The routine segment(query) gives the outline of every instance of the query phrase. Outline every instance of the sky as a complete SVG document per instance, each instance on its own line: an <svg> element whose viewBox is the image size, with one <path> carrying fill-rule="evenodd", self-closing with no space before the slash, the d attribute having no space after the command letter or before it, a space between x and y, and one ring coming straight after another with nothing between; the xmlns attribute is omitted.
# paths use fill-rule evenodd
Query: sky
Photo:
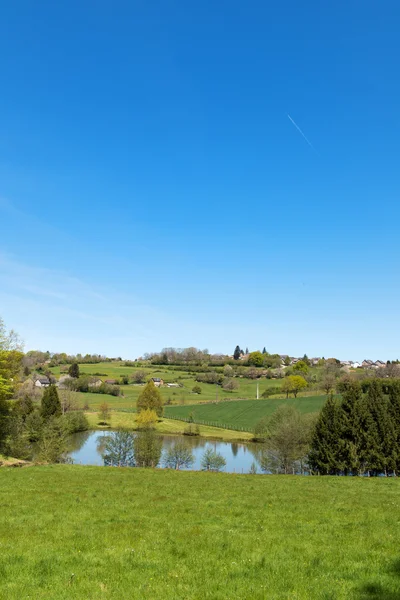
<svg viewBox="0 0 400 600"><path fill-rule="evenodd" d="M236 344L253 350L265 348L270 352L360 360L366 358L387 360L400 357L399 280L399 198L400 80L398 76L400 4L393 0L380 3L368 0L338 2L188 1L21 0L2 4L0 24L0 316L24 338L26 349L104 354L132 358L169 346L194 346L214 352L232 353Z"/></svg>

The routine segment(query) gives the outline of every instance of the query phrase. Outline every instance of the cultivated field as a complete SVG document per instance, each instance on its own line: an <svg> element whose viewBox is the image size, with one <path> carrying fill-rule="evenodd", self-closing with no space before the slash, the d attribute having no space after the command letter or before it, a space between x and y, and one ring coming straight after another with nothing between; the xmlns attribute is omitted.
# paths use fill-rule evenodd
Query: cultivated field
<svg viewBox="0 0 400 600"><path fill-rule="evenodd" d="M326 400L326 396L315 396L313 397L307 397L283 399L251 400L240 400L229 402L223 402L215 404L204 404L177 406L169 406L165 407L164 412L165 416L172 419L192 417L194 422L204 423L211 423L226 427L233 427L242 428L248 431L254 431L254 427L261 418L271 415L280 405L285 404L293 406L301 412L306 413L319 411Z"/></svg>
<svg viewBox="0 0 400 600"><path fill-rule="evenodd" d="M50 466L0 469L0 596L2 600L40 599L57 600L106 599L221 600L225 599L286 600L396 600L400 593L400 528L396 511L400 501L400 482L396 479L236 475L95 467Z"/></svg>

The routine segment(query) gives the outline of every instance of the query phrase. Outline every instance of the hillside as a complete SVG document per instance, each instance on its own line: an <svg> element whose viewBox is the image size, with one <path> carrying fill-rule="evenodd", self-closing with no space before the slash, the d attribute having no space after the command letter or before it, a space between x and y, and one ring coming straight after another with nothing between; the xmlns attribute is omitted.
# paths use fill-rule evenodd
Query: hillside
<svg viewBox="0 0 400 600"><path fill-rule="evenodd" d="M200 600L244 599L351 600L369 599L396 600L400 587L399 559L400 531L393 511L400 501L400 482L396 479L230 475L219 474L96 467L50 466L21 469L0 469L0 544L0 598L15 600L31 597L36 600L127 599Z"/></svg>

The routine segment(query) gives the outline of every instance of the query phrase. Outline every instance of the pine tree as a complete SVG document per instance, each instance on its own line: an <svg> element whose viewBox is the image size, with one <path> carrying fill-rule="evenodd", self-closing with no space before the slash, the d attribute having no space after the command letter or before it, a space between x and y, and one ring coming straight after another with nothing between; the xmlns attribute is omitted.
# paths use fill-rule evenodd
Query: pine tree
<svg viewBox="0 0 400 600"><path fill-rule="evenodd" d="M150 380L146 385L143 390L140 394L138 398L137 405L137 409L139 413L143 410L154 410L159 418L163 413L163 403L161 393L152 380Z"/></svg>
<svg viewBox="0 0 400 600"><path fill-rule="evenodd" d="M71 364L71 366L69 367L68 374L73 378L79 378L80 374L80 371L78 363L75 362Z"/></svg>
<svg viewBox="0 0 400 600"><path fill-rule="evenodd" d="M61 403L60 402L57 389L54 385L50 385L44 392L41 403L41 416L46 420L53 416L60 416L62 413Z"/></svg>
<svg viewBox="0 0 400 600"><path fill-rule="evenodd" d="M362 399L362 392L361 387L358 381L349 381L347 388L343 394L342 401L339 406L338 415L338 425L339 431L338 448L339 464L341 469L345 474L354 473L358 473L360 465L359 462L358 447L359 439L358 434L359 432L358 425L360 404Z"/></svg>
<svg viewBox="0 0 400 600"><path fill-rule="evenodd" d="M245 353L247 356L249 354L249 350L247 346L246 348Z"/></svg>
<svg viewBox="0 0 400 600"><path fill-rule="evenodd" d="M390 406L388 398L383 395L381 383L377 380L372 380L366 396L366 409L370 415L371 425L368 431L368 443L371 462L370 468L375 475L392 471L396 469L396 449L395 430L389 410Z"/></svg>
<svg viewBox="0 0 400 600"><path fill-rule="evenodd" d="M338 474L341 466L338 454L340 431L338 415L339 407L332 394L328 398L321 411L315 426L311 443L311 449L309 455L309 463L311 470L322 475L330 474L328 475Z"/></svg>
<svg viewBox="0 0 400 600"><path fill-rule="evenodd" d="M239 360L241 352L240 349L241 348L237 345L235 348L233 355L234 360Z"/></svg>
<svg viewBox="0 0 400 600"><path fill-rule="evenodd" d="M397 473L400 472L400 380L395 380L392 384L389 390L389 415L394 429L395 451L395 470Z"/></svg>
<svg viewBox="0 0 400 600"><path fill-rule="evenodd" d="M262 351L262 354L267 354L266 348L265 345Z"/></svg>

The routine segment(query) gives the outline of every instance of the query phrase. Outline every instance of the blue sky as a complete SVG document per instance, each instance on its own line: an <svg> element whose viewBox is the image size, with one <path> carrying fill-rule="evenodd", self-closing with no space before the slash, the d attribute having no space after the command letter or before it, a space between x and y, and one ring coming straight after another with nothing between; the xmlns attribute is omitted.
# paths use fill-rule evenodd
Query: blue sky
<svg viewBox="0 0 400 600"><path fill-rule="evenodd" d="M53 351L94 352L132 357L167 346L193 346L231 353L236 344L280 353L388 359L399 357L399 191L400 80L398 76L400 5L396 2L281 3L222 1L218 2L24 1L4 3L0 23L0 223L0 315L25 338L26 347ZM288 113L313 146L311 147L288 117Z"/></svg>

